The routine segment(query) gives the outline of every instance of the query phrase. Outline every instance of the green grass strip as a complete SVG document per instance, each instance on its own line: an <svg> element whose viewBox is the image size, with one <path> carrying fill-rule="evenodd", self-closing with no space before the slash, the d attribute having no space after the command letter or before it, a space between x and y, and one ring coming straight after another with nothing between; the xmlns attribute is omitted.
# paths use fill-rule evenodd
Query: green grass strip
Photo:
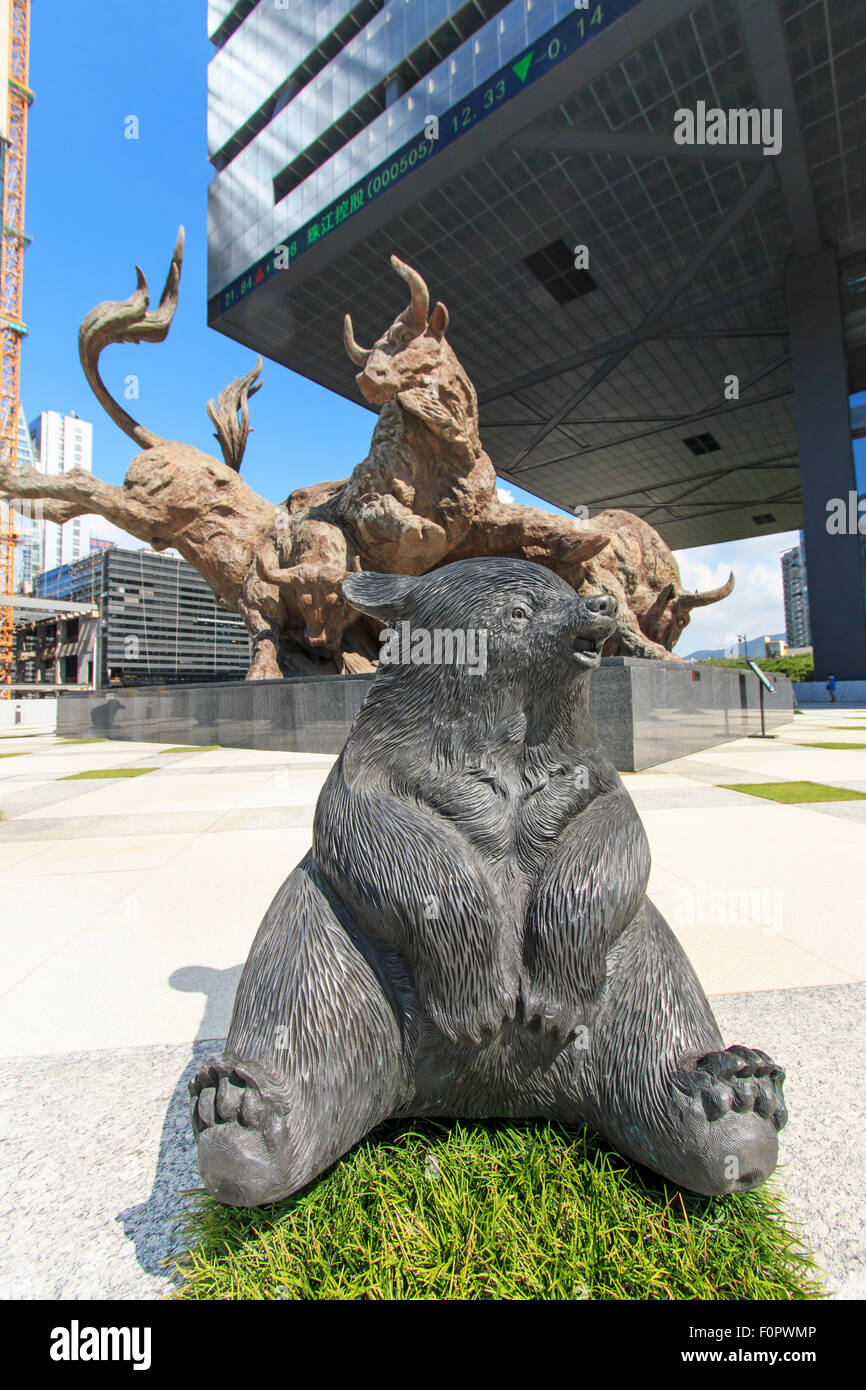
<svg viewBox="0 0 866 1390"><path fill-rule="evenodd" d="M249 1210L224 1207L202 1192L182 1227L190 1248L172 1262L184 1281L174 1297L187 1300L749 1300L817 1299L825 1295L817 1270L771 1188L717 1199L683 1193L603 1148L592 1136L551 1124L508 1121L471 1125L402 1120L383 1125L305 1191L274 1206Z"/></svg>
<svg viewBox="0 0 866 1390"><path fill-rule="evenodd" d="M814 743L803 743L798 746L813 748L826 749L853 750L862 750L866 747L866 743L834 742L818 742Z"/></svg>
<svg viewBox="0 0 866 1390"><path fill-rule="evenodd" d="M64 746L96 743L110 741L107 737L93 737L89 738L60 740L56 746Z"/></svg>
<svg viewBox="0 0 866 1390"><path fill-rule="evenodd" d="M174 754L195 753L209 751L216 751L222 747L219 745L196 745L194 746L181 746L169 748L161 750L160 755Z"/></svg>
<svg viewBox="0 0 866 1390"><path fill-rule="evenodd" d="M809 781L793 781L789 782L755 784L720 784L725 788L749 795L784 803L802 803L866 799L866 793Z"/></svg>
<svg viewBox="0 0 866 1390"><path fill-rule="evenodd" d="M0 753L0 758L10 758L20 756L25 756L29 755L29 750L22 750L15 752L6 752Z"/></svg>
<svg viewBox="0 0 866 1390"><path fill-rule="evenodd" d="M84 771L55 779L59 781L72 780L96 780L114 778L134 778L158 770L157 768L111 768L113 769L93 770Z"/></svg>

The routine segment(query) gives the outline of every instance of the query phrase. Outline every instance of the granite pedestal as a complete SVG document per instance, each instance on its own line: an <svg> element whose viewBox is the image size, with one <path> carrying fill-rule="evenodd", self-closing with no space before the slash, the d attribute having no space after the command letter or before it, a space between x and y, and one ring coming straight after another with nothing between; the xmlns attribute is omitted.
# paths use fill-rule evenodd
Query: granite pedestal
<svg viewBox="0 0 866 1390"><path fill-rule="evenodd" d="M731 740L761 733L759 682L754 673L727 668L618 657L603 660L590 685L590 712L619 771L636 771ZM764 693L764 727L768 732L793 718L792 683L788 677L774 675L775 694Z"/></svg>
<svg viewBox="0 0 866 1390"><path fill-rule="evenodd" d="M280 681L213 683L162 686L118 687L100 691L64 692L59 696L57 732L63 738L94 737L185 745L209 745L336 754L341 750L372 677L361 675L292 678ZM608 750L620 771L635 771L730 740L761 731L757 679L749 672L616 657L603 660L590 685L590 710ZM775 695L765 694L765 723L768 730L791 719L793 704L791 681L777 676Z"/></svg>

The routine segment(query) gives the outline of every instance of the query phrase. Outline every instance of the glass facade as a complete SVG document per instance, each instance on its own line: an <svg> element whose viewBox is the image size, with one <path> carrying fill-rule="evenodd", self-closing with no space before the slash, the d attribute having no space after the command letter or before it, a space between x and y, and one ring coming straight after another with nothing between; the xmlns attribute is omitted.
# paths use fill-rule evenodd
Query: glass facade
<svg viewBox="0 0 866 1390"><path fill-rule="evenodd" d="M37 578L36 595L99 604L101 616L101 683L112 680L136 683L239 678L245 674L251 658L250 640L239 614L219 607L206 581L182 558L163 554L107 548L82 560L53 569Z"/></svg>
<svg viewBox="0 0 866 1390"><path fill-rule="evenodd" d="M562 19L575 12L574 0L515 0L503 5L462 0L389 0L380 8L353 0L306 0L283 7L260 0L216 52L209 66L208 155L217 164L242 140L247 141L214 176L209 189L209 296L213 296L297 228L301 227L415 136L423 136L427 116L444 113ZM321 147L323 136L338 148L276 202L274 182L289 165ZM262 108L292 78L263 128L247 138ZM235 7L215 3L208 13L213 38ZM345 39L347 24L361 23L352 36ZM399 93L420 67L424 75ZM449 54L436 64L435 53L444 49ZM405 74L395 82L395 69Z"/></svg>

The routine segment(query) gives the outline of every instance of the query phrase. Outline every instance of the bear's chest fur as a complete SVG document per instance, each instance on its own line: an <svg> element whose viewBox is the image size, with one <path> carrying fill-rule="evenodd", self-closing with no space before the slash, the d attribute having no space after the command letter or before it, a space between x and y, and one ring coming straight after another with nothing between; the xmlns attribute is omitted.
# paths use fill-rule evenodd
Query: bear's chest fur
<svg viewBox="0 0 866 1390"><path fill-rule="evenodd" d="M562 836L563 828L591 802L597 790L589 785L588 767L577 760L541 756L525 757L505 754L451 766L444 777L438 769L421 778L420 799L456 829L493 880L526 898Z"/></svg>

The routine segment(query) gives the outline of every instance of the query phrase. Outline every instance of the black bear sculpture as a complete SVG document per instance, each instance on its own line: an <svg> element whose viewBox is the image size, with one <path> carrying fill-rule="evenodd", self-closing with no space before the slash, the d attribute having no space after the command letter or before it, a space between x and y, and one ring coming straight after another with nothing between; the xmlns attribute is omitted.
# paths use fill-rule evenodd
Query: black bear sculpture
<svg viewBox="0 0 866 1390"><path fill-rule="evenodd" d="M250 1206L276 1201L305 1185L388 1116L541 1117L591 1125L622 1153L697 1193L716 1194L752 1188L767 1179L777 1161L777 1132L786 1121L781 1070L760 1050L725 1046L706 998L684 951L645 893L651 860L644 828L588 717L588 682L616 622L614 599L580 596L551 570L519 559L477 559L453 563L420 577L358 573L342 582L348 602L386 627L381 665L316 805L312 850L285 881L260 926L240 982L225 1052L207 1062L189 1087L200 1170L207 1189L227 1205Z"/></svg>

